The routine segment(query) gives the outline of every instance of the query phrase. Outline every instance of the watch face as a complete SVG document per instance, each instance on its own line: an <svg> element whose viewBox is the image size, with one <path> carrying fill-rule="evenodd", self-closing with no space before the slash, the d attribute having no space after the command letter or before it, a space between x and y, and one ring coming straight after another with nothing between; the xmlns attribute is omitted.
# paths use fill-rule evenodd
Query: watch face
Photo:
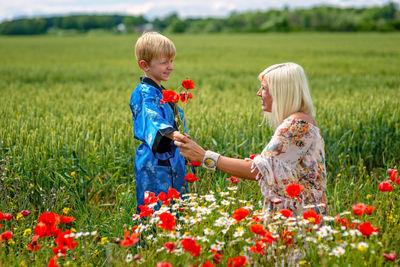
<svg viewBox="0 0 400 267"><path fill-rule="evenodd" d="M213 159L209 158L206 158L204 162L207 167L212 168L215 166L215 161Z"/></svg>

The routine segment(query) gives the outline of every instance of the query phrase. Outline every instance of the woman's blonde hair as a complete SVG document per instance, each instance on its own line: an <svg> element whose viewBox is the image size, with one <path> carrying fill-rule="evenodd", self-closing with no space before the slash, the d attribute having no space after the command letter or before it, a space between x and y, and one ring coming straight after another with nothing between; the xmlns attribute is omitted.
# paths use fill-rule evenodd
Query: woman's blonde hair
<svg viewBox="0 0 400 267"><path fill-rule="evenodd" d="M175 57L176 53L176 49L172 41L166 37L156 32L145 32L139 38L136 43L135 48L135 53L137 61L144 60L149 64L153 58L159 58L164 57L171 58Z"/></svg>
<svg viewBox="0 0 400 267"><path fill-rule="evenodd" d="M303 112L312 116L315 115L306 75L302 67L298 64L289 62L287 63L276 64L269 67L259 74L258 78L261 82L263 81L267 82L270 94L272 98L272 109L270 114L266 114L264 117L269 123L272 128L275 129L288 117L295 112Z"/></svg>

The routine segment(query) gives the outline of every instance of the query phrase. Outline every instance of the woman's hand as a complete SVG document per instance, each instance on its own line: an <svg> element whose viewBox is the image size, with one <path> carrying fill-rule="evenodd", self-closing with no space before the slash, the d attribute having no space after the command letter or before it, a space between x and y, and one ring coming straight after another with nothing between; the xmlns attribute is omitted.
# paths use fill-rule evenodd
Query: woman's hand
<svg viewBox="0 0 400 267"><path fill-rule="evenodd" d="M190 138L189 136L177 135L174 139L174 144L179 147L179 148L181 155L190 160L202 162L205 154L205 150L195 142L189 139Z"/></svg>

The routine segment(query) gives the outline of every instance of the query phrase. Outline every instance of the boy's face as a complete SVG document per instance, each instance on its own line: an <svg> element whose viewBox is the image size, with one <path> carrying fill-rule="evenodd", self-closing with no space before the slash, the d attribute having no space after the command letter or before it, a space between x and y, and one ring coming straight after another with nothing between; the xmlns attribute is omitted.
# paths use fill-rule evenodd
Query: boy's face
<svg viewBox="0 0 400 267"><path fill-rule="evenodd" d="M173 63L174 58L160 57L162 58L153 58L150 63L145 62L147 61L141 60L139 63L140 67L142 68L146 75L148 77L155 81L157 84L161 84L161 81L165 81L169 80L169 77L174 68Z"/></svg>

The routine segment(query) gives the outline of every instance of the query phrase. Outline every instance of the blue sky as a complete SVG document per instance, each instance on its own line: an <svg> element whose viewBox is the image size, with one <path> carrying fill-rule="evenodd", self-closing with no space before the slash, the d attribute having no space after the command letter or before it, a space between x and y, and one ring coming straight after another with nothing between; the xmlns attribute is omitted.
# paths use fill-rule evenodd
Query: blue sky
<svg viewBox="0 0 400 267"><path fill-rule="evenodd" d="M380 6L388 3L388 0L287 0L203 0L199 1L181 0L153 0L141 1L133 0L129 1L125 0L116 0L112 1L106 0L0 0L0 21L9 20L19 17L30 17L78 13L125 14L137 15L141 14L150 19L156 17L162 17L176 11L181 18L192 17L221 17L229 15L233 11L241 12L255 10L260 10L264 11L273 8L283 8L286 4L290 8L298 8L309 7L322 4L335 6L346 7L353 6L357 7L374 6ZM394 0L393 2L400 4L400 0Z"/></svg>

